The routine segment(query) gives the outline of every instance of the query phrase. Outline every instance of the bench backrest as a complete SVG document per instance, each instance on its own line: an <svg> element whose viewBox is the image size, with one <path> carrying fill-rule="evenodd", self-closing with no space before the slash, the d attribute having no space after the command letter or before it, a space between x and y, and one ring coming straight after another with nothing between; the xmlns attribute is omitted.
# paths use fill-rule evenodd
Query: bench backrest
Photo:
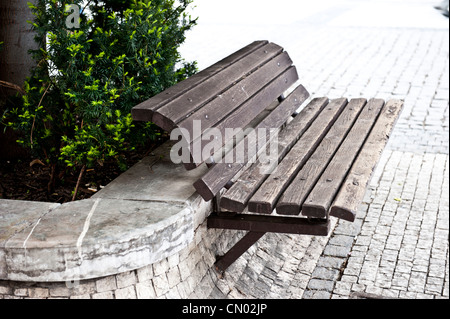
<svg viewBox="0 0 450 319"><path fill-rule="evenodd" d="M256 41L206 69L166 90L133 108L132 114L135 121L151 121L169 133L178 128L179 137L188 149L188 160L184 159L183 163L187 170L193 169L205 162L211 167L207 179L204 178L194 185L205 200L211 200L246 164L267 144L256 142L243 135L239 137L229 132L244 132L247 128L260 129L267 129L267 142L270 130L279 129L296 111L310 95L301 84L285 100L283 94L295 84L298 79L297 71L287 53L278 45L264 41ZM232 163L223 160L226 153L236 160L237 150L243 150L245 156Z"/></svg>

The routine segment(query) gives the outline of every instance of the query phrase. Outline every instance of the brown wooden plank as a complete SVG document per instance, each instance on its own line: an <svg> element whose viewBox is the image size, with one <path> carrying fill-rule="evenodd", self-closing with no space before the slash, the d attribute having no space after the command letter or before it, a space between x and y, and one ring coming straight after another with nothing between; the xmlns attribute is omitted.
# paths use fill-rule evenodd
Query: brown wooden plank
<svg viewBox="0 0 450 319"><path fill-rule="evenodd" d="M155 124L167 131L171 131L179 122L188 117L194 112L212 99L221 94L234 83L241 80L250 73L254 71L271 59L281 53L283 49L279 46L273 43L269 43L246 56L240 60L219 72L214 76L207 79L181 96L164 105L154 112L152 120Z"/></svg>
<svg viewBox="0 0 450 319"><path fill-rule="evenodd" d="M345 109L324 138L311 156L295 177L287 188L276 206L278 214L289 215L299 215L302 204L312 188L315 184L331 159L353 124L363 107L366 103L366 99L354 99L350 101Z"/></svg>
<svg viewBox="0 0 450 319"><path fill-rule="evenodd" d="M207 224L208 228L213 228L235 230L241 230L255 232L260 232L264 233L268 232L305 235L322 236L328 236L330 229L330 225L329 220L310 220L306 218L276 216L245 214L238 214L234 216L220 216L216 213L212 213L207 220Z"/></svg>
<svg viewBox="0 0 450 319"><path fill-rule="evenodd" d="M216 270L223 272L232 264L243 254L253 245L261 238L266 234L263 232L249 232L237 243L224 255L218 258L215 264Z"/></svg>
<svg viewBox="0 0 450 319"><path fill-rule="evenodd" d="M255 41L211 66L199 72L183 81L178 83L149 99L139 104L132 109L132 116L135 121L151 121L153 117L154 111L190 90L199 84L236 62L263 46L268 44L268 41Z"/></svg>
<svg viewBox="0 0 450 319"><path fill-rule="evenodd" d="M295 176L298 171L312 154L315 148L320 142L339 115L347 103L346 98L342 98L331 101L316 120L293 147L278 166L276 172L270 175L250 200L248 206L249 211L265 214L270 214L273 210L278 199L281 194Z"/></svg>
<svg viewBox="0 0 450 319"><path fill-rule="evenodd" d="M193 185L199 194L207 201L212 199L246 164L246 161L233 163L225 162L227 155L221 162L217 164L212 168L200 179ZM262 122L257 125L255 129L264 128L277 129L286 122L287 118L299 108L304 101L308 98L309 94L304 87L300 85L292 94L269 114ZM244 138L237 146L242 145L244 150L244 160L251 160L265 145L252 145L248 148L250 139ZM255 106L261 107L264 100L252 99L253 103L256 102ZM238 124L245 118L241 116L229 124L233 125ZM269 141L270 132L268 130L265 141ZM251 114L255 110L247 108L247 112ZM253 150L257 150L255 154L252 153ZM281 79L284 84L284 76ZM236 158L233 153L233 158ZM236 149L235 147L232 152Z"/></svg>
<svg viewBox="0 0 450 319"><path fill-rule="evenodd" d="M376 99L371 99L364 108L342 144L310 193L306 199L302 207L302 215L314 218L328 218L328 212L335 197L338 192L340 187L372 128L376 121L384 104L384 100Z"/></svg>
<svg viewBox="0 0 450 319"><path fill-rule="evenodd" d="M233 149L225 155L225 163L241 163L246 164L258 154L269 142L271 137L270 130L274 130L278 132L280 127L285 124L288 119L301 105L309 96L309 94L303 86L299 85L291 95L283 101L275 108L258 124L253 129L257 134L259 129L264 129L260 132L266 137L261 141L257 141L256 138L251 140L247 137L237 143Z"/></svg>
<svg viewBox="0 0 450 319"><path fill-rule="evenodd" d="M389 100L386 104L368 138L363 148L357 158L343 184L330 210L330 215L342 219L353 222L355 219L357 209L363 198L367 187L383 151L388 141L390 135L400 115L403 105L403 101L399 100Z"/></svg>
<svg viewBox="0 0 450 319"><path fill-rule="evenodd" d="M280 94L292 86L298 79L298 75L295 67L290 67L284 72L268 84L251 98L230 114L226 119L219 123L213 129L222 137L226 136L226 130L237 129L245 129L248 124L262 113L265 108L269 106L272 102L276 100ZM205 136L196 140L191 144L190 148L191 154L197 155L198 159L196 156L192 156L191 160L187 163L184 164L185 168L189 170L197 167L203 160L202 156L198 156L212 140L207 140L207 135L203 135ZM224 144L224 140L222 140L222 145Z"/></svg>
<svg viewBox="0 0 450 319"><path fill-rule="evenodd" d="M179 123L177 127L188 133L185 137L186 141L190 143L199 138L202 132L214 126L222 120L274 79L289 68L292 64L292 61L287 53L285 51L271 60L254 72L215 98L193 114ZM201 131L194 129L194 121L201 121Z"/></svg>
<svg viewBox="0 0 450 319"><path fill-rule="evenodd" d="M249 200L264 181L269 175L265 172L266 164L258 161L245 170L239 178L228 191L223 194L220 199L220 207L227 210L240 213L243 212ZM301 111L279 134L278 145L278 161L279 163L286 154L309 127L328 103L328 98L315 98L305 107Z"/></svg>

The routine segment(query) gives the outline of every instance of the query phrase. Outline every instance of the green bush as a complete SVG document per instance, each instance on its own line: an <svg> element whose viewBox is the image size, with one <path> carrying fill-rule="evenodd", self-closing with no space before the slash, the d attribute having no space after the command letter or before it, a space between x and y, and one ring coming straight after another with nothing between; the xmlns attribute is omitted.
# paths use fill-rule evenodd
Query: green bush
<svg viewBox="0 0 450 319"><path fill-rule="evenodd" d="M54 168L71 167L79 169L91 168L113 159L124 170L124 157L138 145L155 138L160 134L152 123L134 123L130 113L132 107L191 75L196 72L196 62L187 63L180 56L178 49L185 39L185 35L197 22L185 12L193 0L129 0L90 1L70 0L63 1L51 0L38 0L35 5L28 3L36 19L31 22L41 49L31 52L37 64L24 86L23 104L18 107L11 107L3 118L5 124L21 132L23 137L18 142L31 150L33 155ZM76 19L77 12L70 10L75 4L83 10ZM89 9L81 6L88 1ZM68 30L70 23L76 27Z"/></svg>

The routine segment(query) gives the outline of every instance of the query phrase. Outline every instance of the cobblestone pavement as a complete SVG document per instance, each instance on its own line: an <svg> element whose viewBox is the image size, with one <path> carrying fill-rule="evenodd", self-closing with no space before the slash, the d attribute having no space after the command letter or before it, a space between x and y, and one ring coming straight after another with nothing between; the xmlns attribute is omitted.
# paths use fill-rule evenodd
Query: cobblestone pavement
<svg viewBox="0 0 450 319"><path fill-rule="evenodd" d="M334 231L327 238L273 234L267 234L230 268L224 278L218 281L209 298L376 298L380 297L401 298L449 298L449 39L448 20L433 8L436 2L423 0L323 1L314 5L307 1L280 0L275 4L271 1L226 1L226 7L217 0L197 0L198 9L192 13L200 15L199 25L188 37L181 54L188 60L198 60L200 68L204 68L256 39L267 39L284 47L296 65L303 85L308 89L313 97L321 96L354 98L359 97L399 98L405 100L405 108L375 173L363 204L360 208L355 224L332 219Z"/></svg>

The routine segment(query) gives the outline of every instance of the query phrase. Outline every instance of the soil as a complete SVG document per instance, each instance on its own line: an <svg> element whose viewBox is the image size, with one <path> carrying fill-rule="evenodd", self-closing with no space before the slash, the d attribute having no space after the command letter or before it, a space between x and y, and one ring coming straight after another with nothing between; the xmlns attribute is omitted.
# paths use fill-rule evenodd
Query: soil
<svg viewBox="0 0 450 319"><path fill-rule="evenodd" d="M19 160L0 160L0 199L7 199L48 202L63 203L72 201L73 193L77 183L80 171L76 171L69 169L59 172L59 177L53 188L49 192L48 187L51 174L51 168L36 159L27 157ZM90 197L117 177L123 172L112 162L97 167L94 169L86 169L82 177L77 194L76 200L86 199ZM138 149L134 152L127 155L127 166L130 167L139 161L164 142L164 139L155 143L151 143Z"/></svg>

